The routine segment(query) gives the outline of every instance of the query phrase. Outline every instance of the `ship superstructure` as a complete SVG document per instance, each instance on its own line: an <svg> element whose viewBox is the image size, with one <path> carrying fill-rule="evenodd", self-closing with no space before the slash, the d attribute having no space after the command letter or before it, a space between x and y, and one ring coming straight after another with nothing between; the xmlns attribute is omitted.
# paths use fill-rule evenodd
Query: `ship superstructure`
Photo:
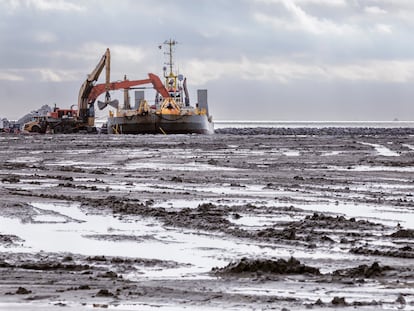
<svg viewBox="0 0 414 311"><path fill-rule="evenodd" d="M191 133L206 134L212 134L214 130L212 118L209 114L207 92L205 89L197 91L197 102L194 107L190 103L189 93L187 87L187 79L181 74L175 73L173 54L177 41L169 39L162 44L168 49L165 53L168 59L163 69L164 85L155 87L156 93L153 103L149 103L149 100L145 96L145 91L141 86L138 90L135 88L135 102L132 107L129 96L129 91L134 88L125 89L124 98L124 104L123 108L119 108L114 112L110 112L107 125L109 134L155 134L159 133L168 134L187 134Z"/></svg>

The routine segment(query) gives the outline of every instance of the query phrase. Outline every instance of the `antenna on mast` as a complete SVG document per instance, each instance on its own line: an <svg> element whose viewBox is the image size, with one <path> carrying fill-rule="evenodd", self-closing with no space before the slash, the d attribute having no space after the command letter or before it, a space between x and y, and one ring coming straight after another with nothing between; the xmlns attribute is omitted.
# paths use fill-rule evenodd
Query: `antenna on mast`
<svg viewBox="0 0 414 311"><path fill-rule="evenodd" d="M169 68L169 76L174 76L173 71L174 62L173 61L173 47L179 43L175 40L170 39L165 41L164 40L164 45L166 45L168 46L168 50L164 53L168 56L168 61L166 64Z"/></svg>
<svg viewBox="0 0 414 311"><path fill-rule="evenodd" d="M167 46L167 51L163 53L168 57L168 61L163 64L167 65L163 67L165 82L166 89L176 92L178 88L177 78L178 76L173 72L174 64L173 57L174 47L179 43L175 40L171 39L164 41L163 45ZM169 69L169 73L167 73L168 68Z"/></svg>

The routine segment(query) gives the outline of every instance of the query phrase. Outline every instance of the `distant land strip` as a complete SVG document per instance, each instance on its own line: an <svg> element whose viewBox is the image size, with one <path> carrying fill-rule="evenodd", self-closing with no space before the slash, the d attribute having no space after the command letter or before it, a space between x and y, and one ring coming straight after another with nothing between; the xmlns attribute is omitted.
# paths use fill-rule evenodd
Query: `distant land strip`
<svg viewBox="0 0 414 311"><path fill-rule="evenodd" d="M334 136L373 135L388 135L392 136L405 135L414 135L414 128L410 127L394 128L385 128L363 127L354 127L350 128L338 127L314 128L309 127L293 128L256 127L236 128L228 127L230 128L222 128L214 130L216 134L246 135L312 135L316 136L327 135Z"/></svg>

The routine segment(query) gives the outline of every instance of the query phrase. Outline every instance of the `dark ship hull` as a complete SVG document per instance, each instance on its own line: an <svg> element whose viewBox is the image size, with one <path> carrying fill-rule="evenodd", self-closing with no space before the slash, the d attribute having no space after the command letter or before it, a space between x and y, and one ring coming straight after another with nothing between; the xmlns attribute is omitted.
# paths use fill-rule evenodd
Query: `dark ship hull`
<svg viewBox="0 0 414 311"><path fill-rule="evenodd" d="M214 129L213 122L209 119L207 115L163 115L152 113L144 115L133 114L129 116L116 116L108 118L108 133L111 134L194 134L214 134Z"/></svg>

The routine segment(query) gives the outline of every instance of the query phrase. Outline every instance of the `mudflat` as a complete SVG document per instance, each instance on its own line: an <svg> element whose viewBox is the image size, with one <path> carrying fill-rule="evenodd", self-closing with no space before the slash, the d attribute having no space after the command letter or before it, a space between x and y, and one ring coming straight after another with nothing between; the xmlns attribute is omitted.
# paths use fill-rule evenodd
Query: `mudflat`
<svg viewBox="0 0 414 311"><path fill-rule="evenodd" d="M210 136L198 135L0 135L0 310L81 310L102 309L125 310L331 310L344 309L373 310L414 310L414 138L410 130L398 129L344 129L249 130L222 130Z"/></svg>

